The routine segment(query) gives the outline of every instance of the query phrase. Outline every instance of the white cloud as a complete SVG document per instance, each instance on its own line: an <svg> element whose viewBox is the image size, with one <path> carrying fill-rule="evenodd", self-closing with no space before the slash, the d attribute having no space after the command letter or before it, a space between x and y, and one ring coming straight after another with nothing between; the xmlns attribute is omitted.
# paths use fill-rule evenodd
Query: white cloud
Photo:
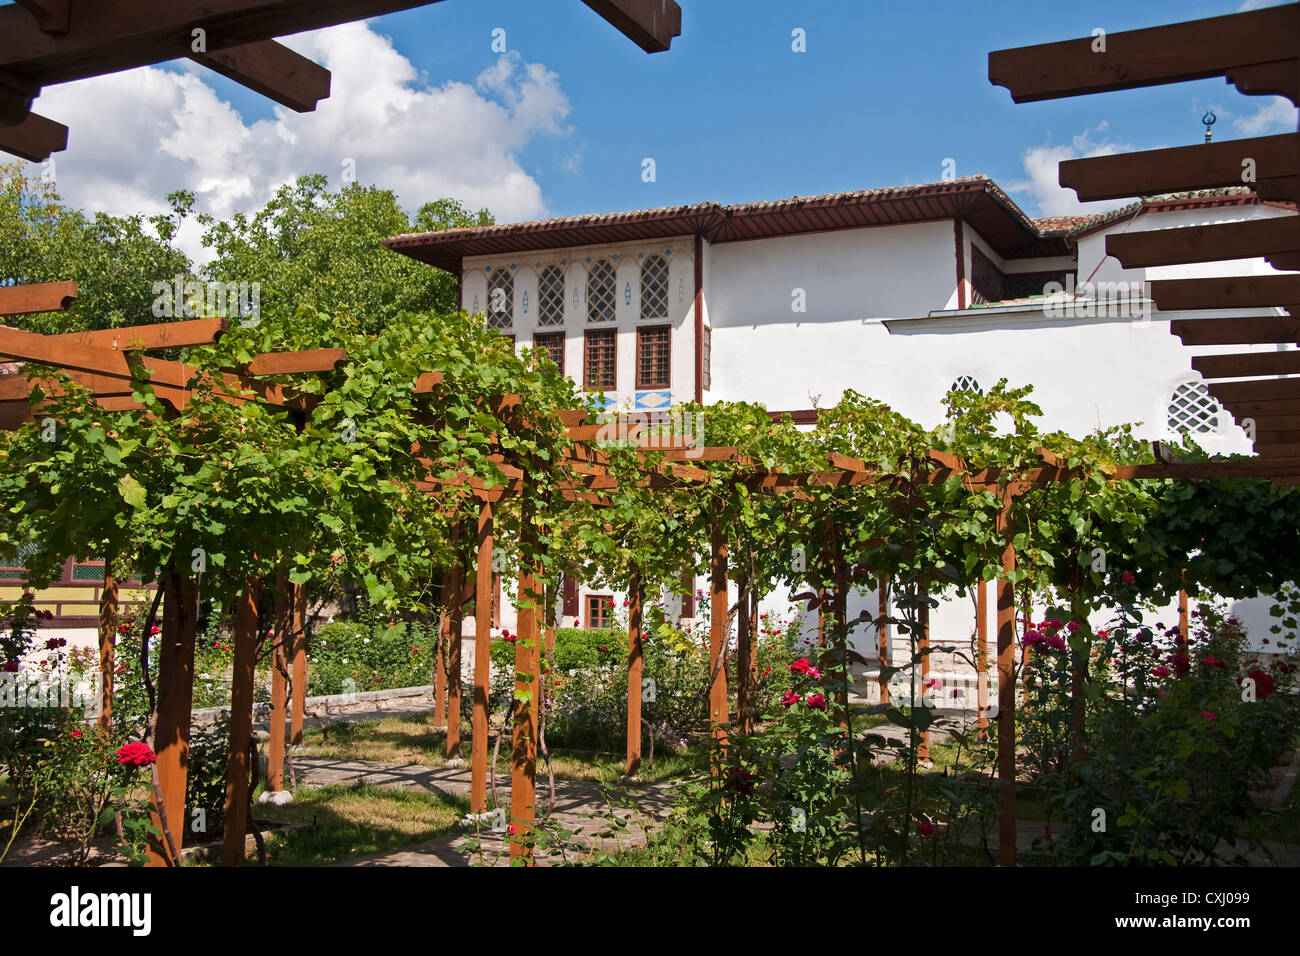
<svg viewBox="0 0 1300 956"><path fill-rule="evenodd" d="M1292 2L1292 0L1244 0L1237 12L1245 12L1283 4L1285 3Z"/></svg>
<svg viewBox="0 0 1300 956"><path fill-rule="evenodd" d="M164 194L182 186L197 193L199 209L220 216L259 206L280 185L307 173L326 173L333 187L339 184L345 159L354 159L357 181L393 189L408 210L434 198L455 197L473 208L488 206L500 221L534 218L546 212L541 185L521 167L517 153L540 136L568 136L569 103L556 74L540 64L523 63L516 52L503 55L471 84L453 81L432 85L383 37L359 22L289 37L282 42L332 70L332 93L314 112L301 114L276 106L274 118L248 123L204 82L206 71L145 68L54 87L41 94L38 111L70 126L69 149L55 155L58 187L67 202L80 208L117 214L164 211ZM179 243L193 256L200 256L197 227L183 231Z"/></svg>
<svg viewBox="0 0 1300 956"><path fill-rule="evenodd" d="M1027 149L1021 158L1027 178L1008 184L1009 192L1028 194L1031 208L1035 208L1038 216L1061 216L1103 211L1125 205L1128 200L1080 203L1074 191L1059 186L1059 163L1065 160L1130 151L1135 147L1119 143L1094 141L1089 134L1107 131L1109 122L1103 121L1096 127L1075 136L1069 144L1058 145L1046 144Z"/></svg>
<svg viewBox="0 0 1300 956"><path fill-rule="evenodd" d="M1300 113L1286 98L1275 96L1268 99L1252 114L1235 118L1234 126L1245 135L1252 136L1284 129L1295 131Z"/></svg>

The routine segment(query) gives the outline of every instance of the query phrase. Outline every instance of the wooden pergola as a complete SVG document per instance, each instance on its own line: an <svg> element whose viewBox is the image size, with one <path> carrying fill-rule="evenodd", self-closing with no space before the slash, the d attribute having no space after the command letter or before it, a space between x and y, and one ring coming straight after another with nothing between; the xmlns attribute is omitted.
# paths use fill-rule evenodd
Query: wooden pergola
<svg viewBox="0 0 1300 956"><path fill-rule="evenodd" d="M67 146L68 127L31 111L43 87L177 59L190 59L297 112L311 112L330 92L331 72L276 41L277 37L429 5L440 0L20 0L0 8L0 150L38 163ZM586 5L648 53L666 51L680 31L681 11L675 0L582 0Z"/></svg>

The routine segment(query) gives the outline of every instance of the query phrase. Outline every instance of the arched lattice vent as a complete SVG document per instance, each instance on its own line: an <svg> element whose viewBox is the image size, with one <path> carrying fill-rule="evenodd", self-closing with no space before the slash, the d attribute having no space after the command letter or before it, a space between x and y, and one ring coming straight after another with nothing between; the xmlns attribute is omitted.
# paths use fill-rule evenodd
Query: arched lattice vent
<svg viewBox="0 0 1300 956"><path fill-rule="evenodd" d="M1220 407L1215 399L1211 397L1204 382L1185 382L1176 387L1168 406L1168 429L1174 433L1206 433L1219 430Z"/></svg>
<svg viewBox="0 0 1300 956"><path fill-rule="evenodd" d="M642 319L660 319L667 318L669 314L669 273L667 259L661 255L650 255L643 261L641 268L641 310L640 314Z"/></svg>
<svg viewBox="0 0 1300 956"><path fill-rule="evenodd" d="M565 282L563 269L558 265L548 265L540 272L538 291L538 326L558 326L564 323Z"/></svg>
<svg viewBox="0 0 1300 956"><path fill-rule="evenodd" d="M588 322L596 323L614 321L616 313L616 278L614 266L609 259L601 259L593 263L587 277Z"/></svg>
<svg viewBox="0 0 1300 956"><path fill-rule="evenodd" d="M488 288L487 327L502 329L512 327L514 282L514 276L510 269L503 267L488 270Z"/></svg>
<svg viewBox="0 0 1300 956"><path fill-rule="evenodd" d="M966 391L973 392L977 394L983 394L983 390L979 383L973 376L967 375L960 375L953 383L950 388L949 392L961 392Z"/></svg>

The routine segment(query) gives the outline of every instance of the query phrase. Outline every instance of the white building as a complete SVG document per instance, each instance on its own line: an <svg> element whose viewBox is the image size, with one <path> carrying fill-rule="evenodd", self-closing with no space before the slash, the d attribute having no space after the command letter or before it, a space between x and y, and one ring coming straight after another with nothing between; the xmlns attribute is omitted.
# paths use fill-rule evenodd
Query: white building
<svg viewBox="0 0 1300 956"><path fill-rule="evenodd" d="M942 397L956 385L981 388L1005 377L1014 385L1032 383L1045 428L1081 434L1110 425L1140 421L1139 435L1158 440L1189 429L1213 453L1250 453L1250 441L1210 397L1188 362L1193 352L1170 333L1169 319L1276 313L1276 309L1149 314L1140 294L1124 308L1095 308L1087 295L1065 308L1061 298L1041 298L1045 290L1124 282L1137 291L1149 279L1273 272L1264 259L1126 271L1105 253L1105 237L1114 232L1186 226L1293 214L1293 208L1261 201L1245 188L1158 198L1108 214L1031 220L986 176L927 184L731 206L711 203L399 236L386 241L389 248L460 275L462 306L523 346L545 347L577 385L605 391L610 407L656 410L681 401L744 400L782 411L831 406L851 387L930 427L943 421ZM969 600L947 604L932 616L932 640L969 640L974 624ZM598 599L612 593L585 588L566 598L565 623L588 622ZM1269 617L1243 602L1240 612L1256 640L1268 634ZM875 638L863 633L858 649L871 656ZM1219 345L1198 349L1220 353L1249 347ZM513 628L513 613L504 606L500 623ZM876 608L875 595L862 595L861 607Z"/></svg>

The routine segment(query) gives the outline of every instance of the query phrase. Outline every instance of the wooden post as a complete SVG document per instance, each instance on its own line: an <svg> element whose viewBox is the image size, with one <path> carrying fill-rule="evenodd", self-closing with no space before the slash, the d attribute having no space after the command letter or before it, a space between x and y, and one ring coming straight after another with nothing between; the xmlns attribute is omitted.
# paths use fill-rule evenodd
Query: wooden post
<svg viewBox="0 0 1300 956"><path fill-rule="evenodd" d="M119 599L118 581L114 574L112 554L105 560L105 582L101 597L99 613L99 650L100 674L99 713L97 719L97 729L108 730L111 726L114 685L115 653Z"/></svg>
<svg viewBox="0 0 1300 956"><path fill-rule="evenodd" d="M931 668L929 651L930 625L930 609L928 605L928 589L920 589L918 593L921 600L918 605L918 629L916 649L920 656L920 675L922 682L922 706L929 706L928 697L931 702L935 699L930 695L929 678ZM919 761L930 761L930 734L928 729L921 731L917 755Z"/></svg>
<svg viewBox="0 0 1300 956"><path fill-rule="evenodd" d="M490 501L483 501L478 519L475 615L475 652L473 714L472 727L471 810L474 814L485 812L488 749L490 658L491 628L494 577L492 567L494 542L492 505Z"/></svg>
<svg viewBox="0 0 1300 956"><path fill-rule="evenodd" d="M447 680L447 707L446 756L448 760L460 760L461 722L462 639L464 606L461 601L464 585L464 566L458 553L451 574L453 601L450 611Z"/></svg>
<svg viewBox="0 0 1300 956"><path fill-rule="evenodd" d="M629 587L628 659L629 660L627 694L628 703L626 733L626 774L630 777L638 773L642 754L642 679L644 668L642 637L642 617L643 585L639 575L633 574Z"/></svg>
<svg viewBox="0 0 1300 956"><path fill-rule="evenodd" d="M836 695L839 726L847 730L848 726L849 702L849 693L852 681L848 653L847 596L849 585L848 569L837 554L837 582L833 597L834 607L835 648L841 653L836 667L839 672L839 688Z"/></svg>
<svg viewBox="0 0 1300 956"><path fill-rule="evenodd" d="M169 568L163 574L160 584L164 589L164 612L159 645L159 667L157 715L153 733L159 791L168 826L163 826L162 815L156 807L152 814L153 825L164 833L159 845L151 848L149 866L179 865L179 860L172 859L171 844L180 849L185 829L185 803L190 723L193 695L193 671L198 604L197 582Z"/></svg>
<svg viewBox="0 0 1300 956"><path fill-rule="evenodd" d="M433 657L434 710L434 727L445 727L447 723L447 674L446 645L450 638L451 571L449 570L443 573L441 591L441 602L443 606L439 616L435 653Z"/></svg>
<svg viewBox="0 0 1300 956"><path fill-rule="evenodd" d="M726 667L722 665L727 637L728 598L727 583L727 546L725 533L721 522L715 521L712 526L710 567L711 571L710 642L710 674L714 676L710 686L709 701L710 720L715 740L719 745L725 745L727 734L722 725L728 723L728 696Z"/></svg>
<svg viewBox="0 0 1300 956"><path fill-rule="evenodd" d="M885 672L889 664L889 625L887 620L889 608L888 589L888 581L882 574L878 579L877 653L880 666L879 693L878 703L885 703L889 702L889 680Z"/></svg>
<svg viewBox="0 0 1300 956"><path fill-rule="evenodd" d="M255 674L258 615L257 606L261 583L250 577L244 592L235 605L234 655L231 694L225 816L222 859L224 866L240 866L244 861L249 801L250 759Z"/></svg>
<svg viewBox="0 0 1300 956"><path fill-rule="evenodd" d="M828 596L826 587L819 587L817 592L818 600L818 636L817 641L819 649L825 649L827 640L826 633L827 606Z"/></svg>
<svg viewBox="0 0 1300 956"><path fill-rule="evenodd" d="M1180 589L1178 596L1178 604L1179 622L1178 627L1180 638L1184 643L1188 641L1189 637L1189 616L1188 595L1185 589Z"/></svg>
<svg viewBox="0 0 1300 956"><path fill-rule="evenodd" d="M750 693L752 673L753 650L751 644L751 629L749 589L752 586L747 574L743 573L738 578L737 655L737 714L736 721L739 732L744 734L749 732Z"/></svg>
<svg viewBox="0 0 1300 956"><path fill-rule="evenodd" d="M988 720L988 690L987 669L988 665L987 620L987 587L985 581L981 580L976 584L976 654L977 724L981 738L987 736Z"/></svg>
<svg viewBox="0 0 1300 956"><path fill-rule="evenodd" d="M1015 604L1014 585L1005 575L1016 568L1015 548L1011 540L1012 530L1009 506L1003 511L1003 522L1008 538L1002 557L1003 576L998 583L998 652L997 663L999 696L997 718L998 724L997 757L1000 805L999 832L999 864L1013 867L1016 862L1016 796L1015 685L1014 680L1015 658Z"/></svg>
<svg viewBox="0 0 1300 956"><path fill-rule="evenodd" d="M292 606L287 575L281 571L276 573L276 588L272 624L274 632L271 643L271 696L268 720L269 727L268 762L266 789L272 792L283 790L283 775L286 738L287 682L285 675L287 666L285 638L291 628Z"/></svg>
<svg viewBox="0 0 1300 956"><path fill-rule="evenodd" d="M307 597L306 583L291 586L293 596L292 635L292 690L290 710L290 743L297 746L302 744L304 723L307 676L306 634L305 625Z"/></svg>
<svg viewBox="0 0 1300 956"><path fill-rule="evenodd" d="M535 785L537 749L538 640L537 614L541 596L537 592L539 579L529 568L530 555L526 551L521 555L515 664L516 672L514 685L516 700L513 740L511 807L512 838L510 842L510 858L512 862L519 860L525 865L533 865L533 849L525 843L531 838L535 812ZM525 513L525 536L529 532Z"/></svg>

